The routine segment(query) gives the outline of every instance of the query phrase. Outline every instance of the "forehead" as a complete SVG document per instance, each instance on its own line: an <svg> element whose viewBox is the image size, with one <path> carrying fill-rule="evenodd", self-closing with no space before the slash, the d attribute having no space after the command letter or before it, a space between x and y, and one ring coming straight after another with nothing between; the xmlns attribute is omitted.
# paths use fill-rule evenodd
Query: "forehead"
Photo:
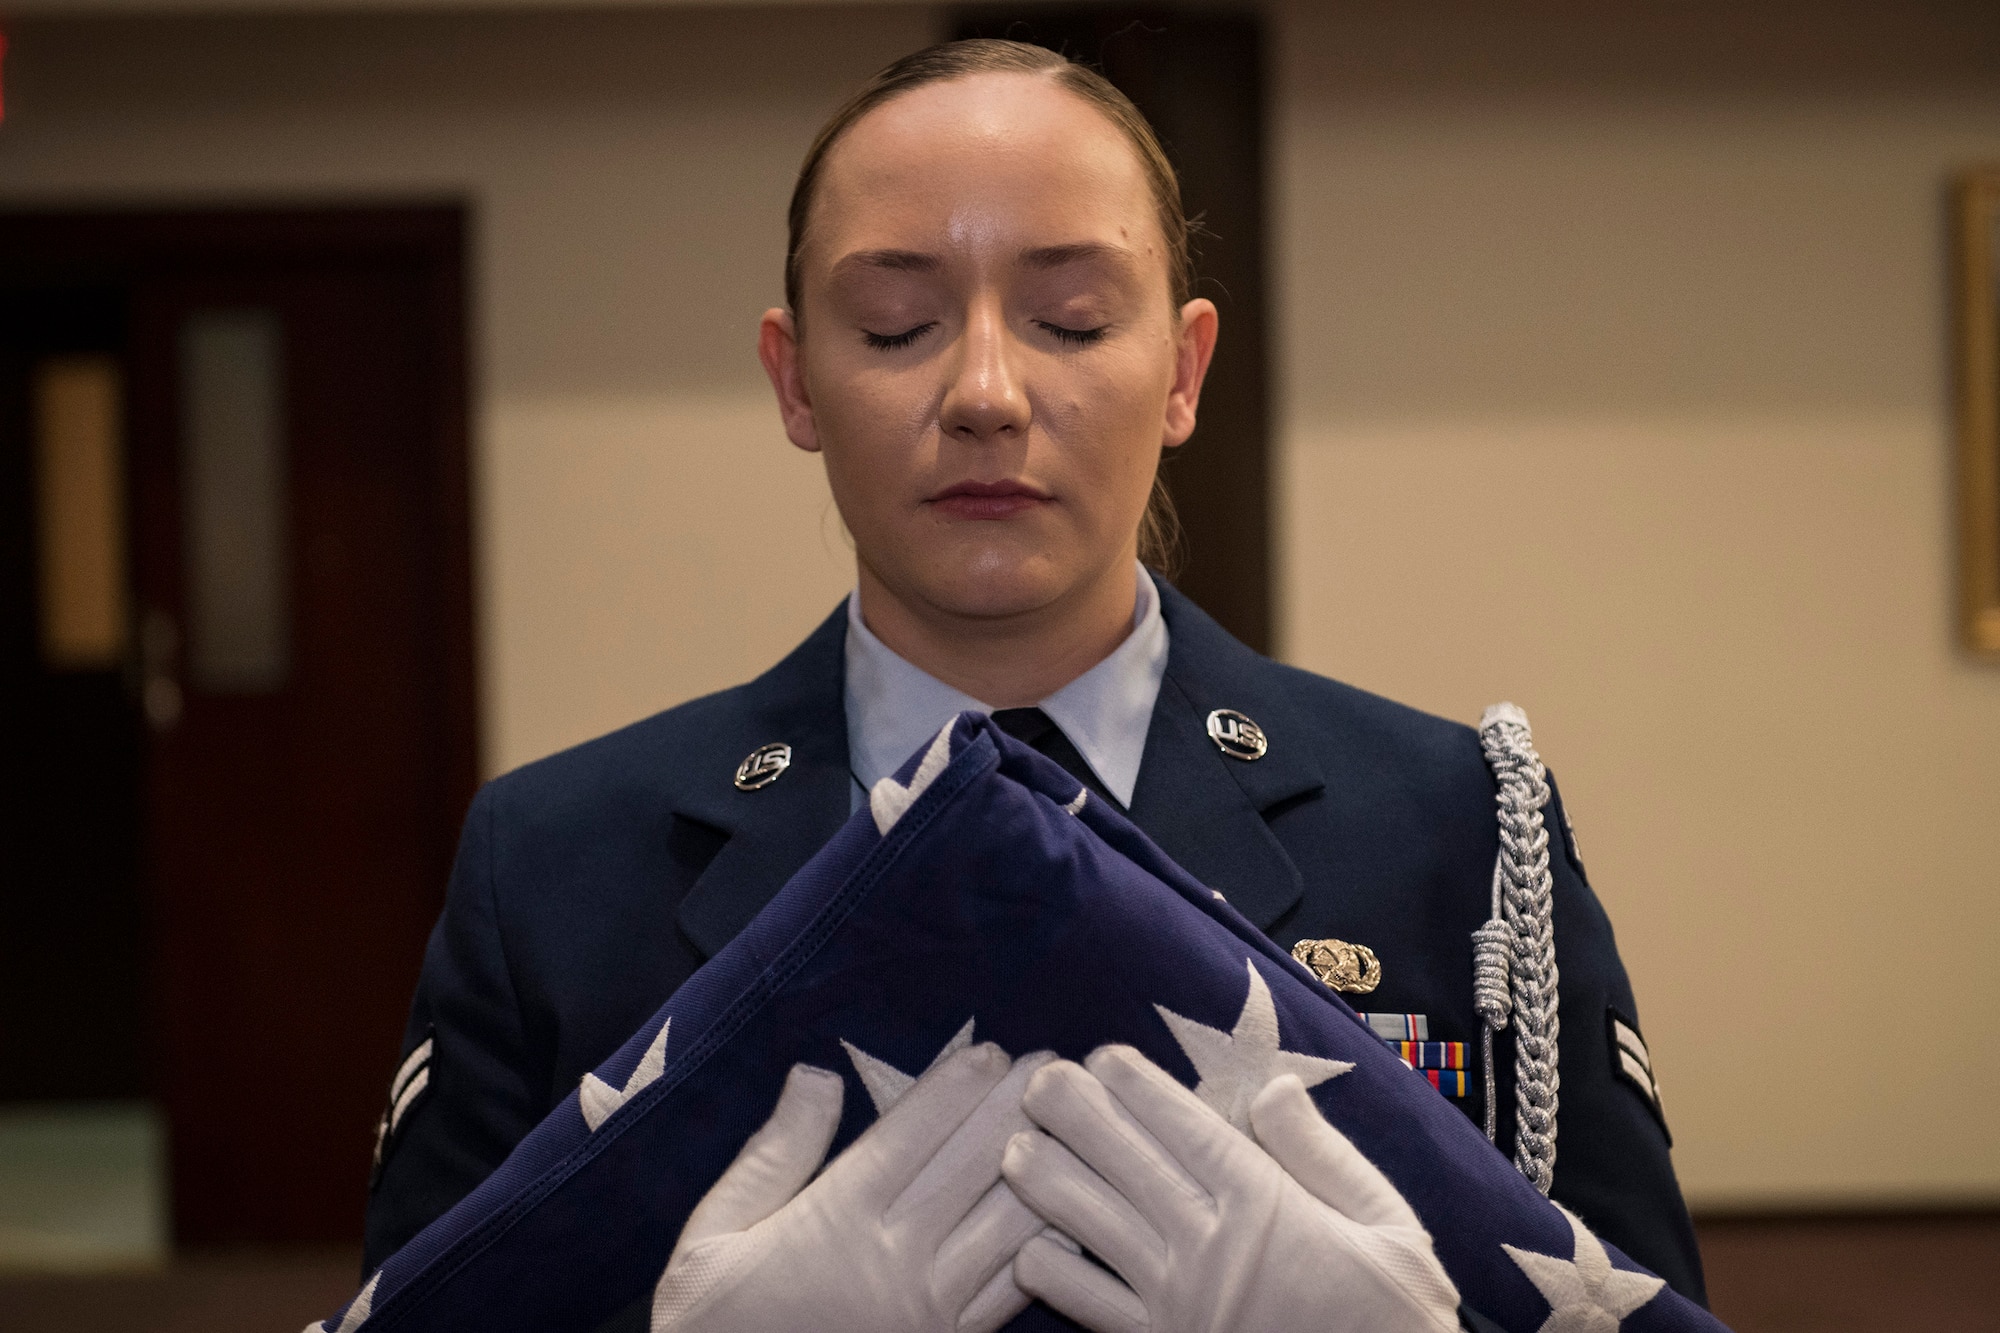
<svg viewBox="0 0 2000 1333"><path fill-rule="evenodd" d="M854 248L963 246L984 240L1031 245L1100 241L1160 253L1163 242L1151 190L1137 151L1120 128L1098 107L1042 74L1006 73L976 75L917 88L869 112L849 129L827 155L812 207L806 248L822 261Z"/></svg>

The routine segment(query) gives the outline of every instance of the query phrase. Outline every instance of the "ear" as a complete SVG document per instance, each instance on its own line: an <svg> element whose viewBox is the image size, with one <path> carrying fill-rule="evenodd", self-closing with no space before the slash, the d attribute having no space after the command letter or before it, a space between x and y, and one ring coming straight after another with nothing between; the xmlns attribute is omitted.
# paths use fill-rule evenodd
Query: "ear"
<svg viewBox="0 0 2000 1333"><path fill-rule="evenodd" d="M789 310L773 307L765 312L760 322L758 341L759 356L774 389L787 436L796 447L809 452L819 452L815 419L806 387L795 318Z"/></svg>
<svg viewBox="0 0 2000 1333"><path fill-rule="evenodd" d="M1213 353L1218 333L1219 315L1212 302L1204 298L1189 300L1182 308L1177 339L1175 373L1166 404L1163 442L1166 447L1177 447L1186 441L1195 429L1199 396Z"/></svg>

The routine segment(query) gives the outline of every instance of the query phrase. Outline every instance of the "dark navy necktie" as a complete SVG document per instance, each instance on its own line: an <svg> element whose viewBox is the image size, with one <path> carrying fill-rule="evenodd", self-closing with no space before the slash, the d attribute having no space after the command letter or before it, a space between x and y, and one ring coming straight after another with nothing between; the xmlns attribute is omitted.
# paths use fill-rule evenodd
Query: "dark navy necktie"
<svg viewBox="0 0 2000 1333"><path fill-rule="evenodd" d="M991 714L992 719L1001 729L1055 762L1097 796L1111 802L1114 809L1123 808L1110 795L1083 757L1056 723L1038 706L997 710Z"/></svg>

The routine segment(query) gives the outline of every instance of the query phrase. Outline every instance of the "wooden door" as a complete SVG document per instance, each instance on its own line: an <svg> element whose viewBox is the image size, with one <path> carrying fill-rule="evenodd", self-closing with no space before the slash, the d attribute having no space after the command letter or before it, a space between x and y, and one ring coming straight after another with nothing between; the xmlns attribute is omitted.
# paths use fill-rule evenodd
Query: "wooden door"
<svg viewBox="0 0 2000 1333"><path fill-rule="evenodd" d="M174 1233L180 1243L358 1239L373 1132L428 930L440 906L459 822L474 782L459 223L455 211L357 211L78 218L63 263L119 273L129 303L125 338L138 697L145 720L143 873L150 913L152 1079L168 1114Z"/></svg>

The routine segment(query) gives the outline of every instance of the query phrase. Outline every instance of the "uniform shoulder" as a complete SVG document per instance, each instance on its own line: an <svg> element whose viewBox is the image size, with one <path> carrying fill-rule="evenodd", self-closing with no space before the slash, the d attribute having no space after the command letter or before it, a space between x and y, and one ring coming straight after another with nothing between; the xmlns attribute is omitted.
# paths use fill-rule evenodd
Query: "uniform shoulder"
<svg viewBox="0 0 2000 1333"><path fill-rule="evenodd" d="M656 819L662 811L704 808L704 797L728 790L736 765L757 745L780 740L799 746L846 745L841 711L840 647L845 633L844 607L837 610L785 658L749 682L686 702L609 733L518 768L489 784L488 799L503 805L509 817L593 824L634 814Z"/></svg>
<svg viewBox="0 0 2000 1333"><path fill-rule="evenodd" d="M698 772L704 776L722 760L709 754L721 720L740 715L748 685L740 685L674 706L608 733L516 767L487 783L487 799L503 804L510 813L618 808L636 802L670 805L676 786Z"/></svg>
<svg viewBox="0 0 2000 1333"><path fill-rule="evenodd" d="M1421 759L1456 763L1480 755L1477 729L1467 723L1439 716L1365 689L1297 667L1273 661L1269 664L1309 727L1337 735L1341 741L1380 746Z"/></svg>
<svg viewBox="0 0 2000 1333"><path fill-rule="evenodd" d="M1476 728L1306 670L1273 662L1270 669L1275 673L1290 713L1289 724L1303 730L1331 784L1351 790L1366 788L1384 795L1394 790L1425 809L1456 812L1483 822L1491 807L1492 781Z"/></svg>

